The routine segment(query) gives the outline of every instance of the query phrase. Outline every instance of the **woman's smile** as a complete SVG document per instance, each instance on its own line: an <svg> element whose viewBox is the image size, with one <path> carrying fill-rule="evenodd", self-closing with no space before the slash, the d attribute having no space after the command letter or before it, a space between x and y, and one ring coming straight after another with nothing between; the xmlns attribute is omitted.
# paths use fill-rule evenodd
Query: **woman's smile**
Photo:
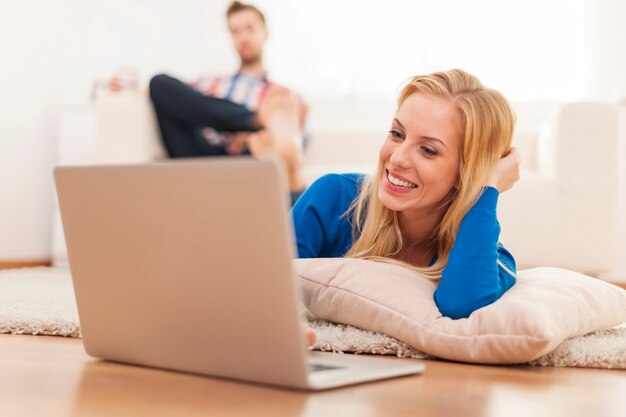
<svg viewBox="0 0 626 417"><path fill-rule="evenodd" d="M416 184L409 181L405 178L397 174L392 174L389 170L385 170L386 174L386 185L391 191L401 193L408 193L417 188L418 187Z"/></svg>

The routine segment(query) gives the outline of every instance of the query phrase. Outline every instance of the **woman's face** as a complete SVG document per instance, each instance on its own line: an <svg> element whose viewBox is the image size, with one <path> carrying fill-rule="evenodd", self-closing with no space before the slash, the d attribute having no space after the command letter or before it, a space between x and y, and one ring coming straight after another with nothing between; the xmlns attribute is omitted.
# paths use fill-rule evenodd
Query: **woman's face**
<svg viewBox="0 0 626 417"><path fill-rule="evenodd" d="M379 153L380 182L378 196L383 205L391 210L422 215L441 208L449 199L458 183L461 146L461 123L453 105L449 100L426 94L414 93L407 98L398 110L392 123L391 129Z"/></svg>

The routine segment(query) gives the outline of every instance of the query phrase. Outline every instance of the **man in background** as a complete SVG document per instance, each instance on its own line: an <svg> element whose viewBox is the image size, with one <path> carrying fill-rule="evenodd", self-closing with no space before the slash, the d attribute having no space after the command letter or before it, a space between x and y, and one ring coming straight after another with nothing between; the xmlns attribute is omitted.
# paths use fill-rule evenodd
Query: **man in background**
<svg viewBox="0 0 626 417"><path fill-rule="evenodd" d="M156 75L150 82L150 94L159 124L162 140L171 158L241 155L263 156L275 155L281 158L285 164L293 202L306 187L301 174L303 129L306 120L307 108L303 101L285 88L269 81L263 63L263 49L268 36L264 14L254 6L235 1L227 8L226 17L234 47L240 58L240 68L235 74L227 76L204 76L189 85L165 74Z"/></svg>

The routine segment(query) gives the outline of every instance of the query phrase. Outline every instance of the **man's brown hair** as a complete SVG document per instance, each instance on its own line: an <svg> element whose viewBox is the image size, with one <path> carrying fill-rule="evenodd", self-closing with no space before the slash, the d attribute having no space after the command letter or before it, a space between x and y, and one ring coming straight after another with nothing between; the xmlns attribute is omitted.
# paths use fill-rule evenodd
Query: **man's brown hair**
<svg viewBox="0 0 626 417"><path fill-rule="evenodd" d="M250 4L242 3L238 1L233 1L227 9L226 14L227 19L231 17L234 14L241 11L248 10L255 12L259 17L265 26L265 18L262 12L256 7Z"/></svg>

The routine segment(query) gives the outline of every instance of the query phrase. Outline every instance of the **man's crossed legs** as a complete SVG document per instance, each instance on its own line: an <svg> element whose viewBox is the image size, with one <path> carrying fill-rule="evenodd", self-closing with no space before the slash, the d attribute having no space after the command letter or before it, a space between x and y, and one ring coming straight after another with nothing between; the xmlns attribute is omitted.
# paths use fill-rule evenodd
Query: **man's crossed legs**
<svg viewBox="0 0 626 417"><path fill-rule="evenodd" d="M277 88L269 92L256 113L246 107L227 100L203 95L186 84L174 78L162 74L153 77L150 83L150 94L158 121L164 146L171 158L221 156L248 154L256 157L267 156L277 156L284 162L293 203L306 187L301 171L303 161L301 120L304 109L302 103L286 89ZM202 129L209 127L220 132L229 132L234 134L232 141L224 146L211 144L202 136Z"/></svg>

